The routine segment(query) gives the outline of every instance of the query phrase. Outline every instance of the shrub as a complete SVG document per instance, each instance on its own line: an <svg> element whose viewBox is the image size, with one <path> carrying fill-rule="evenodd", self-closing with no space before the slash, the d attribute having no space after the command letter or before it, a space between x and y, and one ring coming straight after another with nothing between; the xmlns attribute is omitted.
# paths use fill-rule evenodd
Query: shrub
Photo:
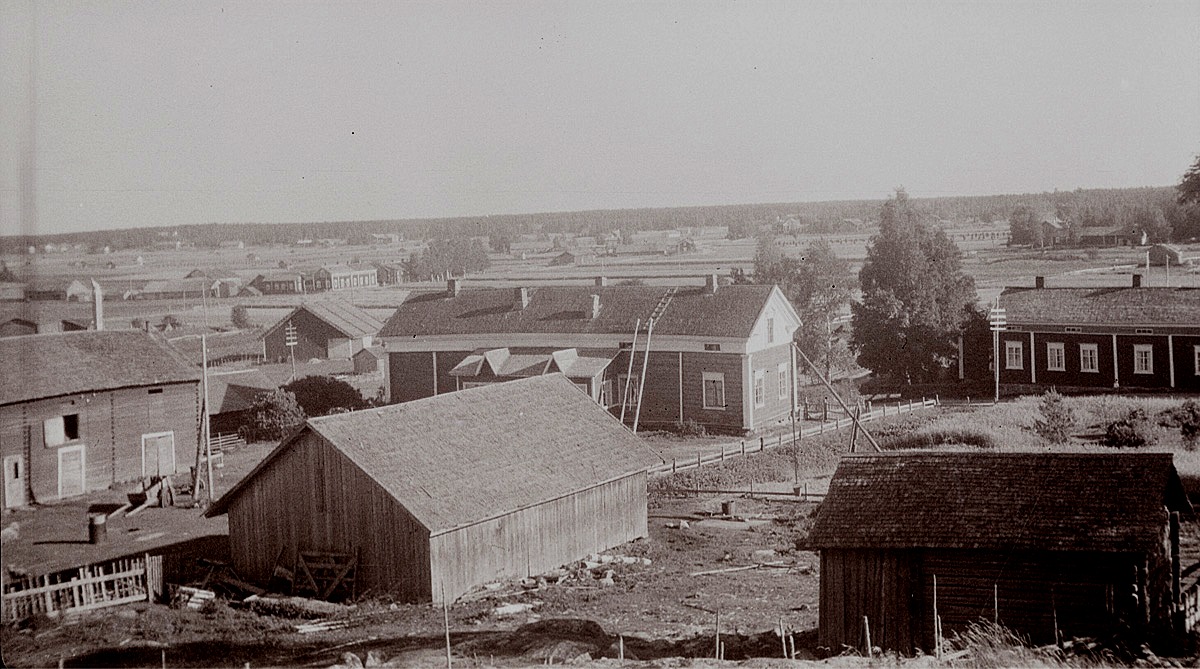
<svg viewBox="0 0 1200 669"><path fill-rule="evenodd" d="M245 438L251 441L267 441L280 439L290 431L304 422L307 417L304 411L297 402L294 394L283 389L275 389L259 393L249 411L254 416L252 424L245 426Z"/></svg>
<svg viewBox="0 0 1200 669"><path fill-rule="evenodd" d="M1039 407L1041 418L1035 421L1033 430L1050 444L1060 444L1065 443L1069 440L1071 431L1076 422L1073 410L1064 402L1064 398L1053 389L1043 395Z"/></svg>
<svg viewBox="0 0 1200 669"><path fill-rule="evenodd" d="M1102 443L1106 446L1114 448L1138 448L1146 446L1150 440L1151 425L1144 410L1139 407L1131 411L1123 418L1108 424Z"/></svg>
<svg viewBox="0 0 1200 669"><path fill-rule="evenodd" d="M705 427L693 420L689 420L682 422L676 422L671 431L680 436L689 437L702 437L707 435Z"/></svg>
<svg viewBox="0 0 1200 669"><path fill-rule="evenodd" d="M321 416L336 412L351 411L367 408L369 405L355 388L346 382L331 376L307 376L283 386L283 390L291 392L307 416Z"/></svg>
<svg viewBox="0 0 1200 669"><path fill-rule="evenodd" d="M248 309L242 304L235 304L231 311L231 321L234 326L239 329L248 329L253 326L249 318Z"/></svg>
<svg viewBox="0 0 1200 669"><path fill-rule="evenodd" d="M981 448L995 448L996 444L994 437L989 433L971 429L931 429L915 432L910 432L889 440L882 446L887 450L927 449L939 446L952 445L966 445Z"/></svg>
<svg viewBox="0 0 1200 669"><path fill-rule="evenodd" d="M1159 424L1168 427L1178 427L1186 449L1195 451L1200 444L1200 404L1195 400L1188 400L1178 407L1164 411L1159 414Z"/></svg>

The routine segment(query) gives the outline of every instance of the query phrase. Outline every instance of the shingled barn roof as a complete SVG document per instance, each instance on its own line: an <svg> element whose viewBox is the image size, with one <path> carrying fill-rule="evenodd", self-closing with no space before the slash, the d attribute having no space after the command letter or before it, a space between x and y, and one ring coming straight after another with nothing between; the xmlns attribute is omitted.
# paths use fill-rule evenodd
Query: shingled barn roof
<svg viewBox="0 0 1200 669"><path fill-rule="evenodd" d="M1001 295L999 303L1005 309L1008 323L1092 325L1112 324L1133 325L1161 325L1194 326L1200 324L1200 288L1138 287L1118 288L1008 288Z"/></svg>
<svg viewBox="0 0 1200 669"><path fill-rule="evenodd" d="M434 535L547 501L645 470L661 460L635 435L559 373L486 386L395 405L309 420L305 428L283 443L205 513L212 517L226 512L229 505L275 457L308 430L316 433L374 480Z"/></svg>
<svg viewBox="0 0 1200 669"><path fill-rule="evenodd" d="M529 287L529 304L522 309L517 305L514 289L483 289L463 290L454 298L443 292L412 296L399 307L380 332L381 336L404 336L506 333L543 333L632 334L638 319L645 323L666 291L665 287L645 286L563 287ZM702 287L681 287L655 326L655 335L683 335L748 338L775 287L764 285L729 285L711 293ZM599 295L600 313L592 319L592 295Z"/></svg>
<svg viewBox="0 0 1200 669"><path fill-rule="evenodd" d="M1025 453L915 452L911 453L842 457L808 539L812 548L918 548L988 549L1015 548L1117 552L1143 548L1159 541L1167 518L1164 508L1191 511L1169 453Z"/></svg>
<svg viewBox="0 0 1200 669"><path fill-rule="evenodd" d="M104 330L67 332L0 338L0 405L78 393L199 380L201 371L193 367L161 338L139 330Z"/></svg>
<svg viewBox="0 0 1200 669"><path fill-rule="evenodd" d="M306 311L320 319L346 336L351 338L377 334L384 324L366 311L346 302L328 299L305 303L299 306L265 332L264 336L285 325L298 311Z"/></svg>

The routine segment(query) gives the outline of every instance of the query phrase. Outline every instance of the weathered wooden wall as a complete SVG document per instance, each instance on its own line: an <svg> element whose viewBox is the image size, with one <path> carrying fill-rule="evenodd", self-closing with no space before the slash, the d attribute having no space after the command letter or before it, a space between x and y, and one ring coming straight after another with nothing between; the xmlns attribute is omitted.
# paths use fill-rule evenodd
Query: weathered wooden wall
<svg viewBox="0 0 1200 669"><path fill-rule="evenodd" d="M230 551L235 570L246 577L265 583L270 577L277 562L291 569L300 550L358 553L357 592L388 592L407 602L430 601L429 532L360 469L316 435L309 431L266 467L229 505Z"/></svg>
<svg viewBox="0 0 1200 669"><path fill-rule="evenodd" d="M862 649L864 615L870 620L872 644L906 653L918 648L930 653L934 645L934 576L937 581L937 613L947 636L977 621L998 619L1000 623L1038 644L1054 642L1055 624L1064 636L1104 636L1125 625L1137 630L1147 616L1158 621L1169 615L1170 581L1162 578L1160 558L1125 553L911 549L905 550L822 550L819 643L836 653L846 646ZM1137 600L1138 564L1149 558L1149 600L1143 613Z"/></svg>
<svg viewBox="0 0 1200 669"><path fill-rule="evenodd" d="M501 578L534 576L593 553L609 549L647 534L646 474L640 473L580 491L548 502L434 536L431 540L431 554L433 599L440 602L442 589L451 601L476 586Z"/></svg>
<svg viewBox="0 0 1200 669"><path fill-rule="evenodd" d="M49 502L58 499L59 450L83 446L86 469L85 487L88 491L106 489L115 483L137 480L143 476L142 435L172 431L174 438L174 468L167 467L162 473L186 472L194 461L199 435L199 382L189 382L159 386L130 388L47 399L0 407L0 452L4 455L24 455L32 497L27 503ZM79 414L79 439L56 446L46 446L42 424L45 419L67 414ZM27 454L24 440L25 426L29 427L29 445Z"/></svg>

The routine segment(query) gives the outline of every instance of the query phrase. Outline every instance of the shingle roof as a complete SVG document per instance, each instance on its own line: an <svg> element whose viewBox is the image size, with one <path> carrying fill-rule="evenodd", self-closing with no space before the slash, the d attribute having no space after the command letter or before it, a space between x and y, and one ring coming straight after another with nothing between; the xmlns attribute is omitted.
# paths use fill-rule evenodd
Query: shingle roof
<svg viewBox="0 0 1200 669"><path fill-rule="evenodd" d="M248 409L261 391L276 388L277 384L256 368L226 373L214 373L210 370L208 381L209 415Z"/></svg>
<svg viewBox="0 0 1200 669"><path fill-rule="evenodd" d="M537 287L529 289L530 303L523 309L515 309L514 289L486 289L464 290L455 298L441 292L410 296L384 325L381 336L396 336L501 333L574 333L631 335L639 318L645 323L666 291L665 287L645 286L614 286L598 287L576 286L572 287ZM732 285L720 287L714 295L700 287L680 288L656 325L654 333L660 335L689 335L723 337L748 337L774 288L766 285ZM591 320L591 295L599 295L601 307L598 317Z"/></svg>
<svg viewBox="0 0 1200 669"><path fill-rule="evenodd" d="M0 405L77 393L198 380L201 372L191 366L161 338L138 330L104 330L30 335L0 339Z"/></svg>
<svg viewBox="0 0 1200 669"><path fill-rule="evenodd" d="M460 391L412 402L309 420L305 429L319 434L404 506L425 527L436 534L550 500L643 470L660 461L634 434L561 375L555 374ZM205 513L211 517L226 512L229 504L281 450L289 447L294 439L286 441Z"/></svg>
<svg viewBox="0 0 1200 669"><path fill-rule="evenodd" d="M1158 543L1167 517L1163 507L1191 511L1169 453L1150 454L920 452L912 453L842 457L807 542L813 548L1029 548L1049 550L1126 551Z"/></svg>
<svg viewBox="0 0 1200 669"><path fill-rule="evenodd" d="M1137 287L1120 288L1008 288L1000 296L999 305L1005 309L1008 323L1065 324L1118 324L1195 326L1200 323L1200 288Z"/></svg>
<svg viewBox="0 0 1200 669"><path fill-rule="evenodd" d="M489 365L494 376L535 376L553 372L561 372L571 377L593 377L608 367L617 354L616 350L609 351L543 348L502 348L498 349L477 349L450 370L449 375L470 377L481 375L485 360Z"/></svg>
<svg viewBox="0 0 1200 669"><path fill-rule="evenodd" d="M366 311L346 302L330 299L304 303L291 312L268 330L264 336L285 324L298 312L303 310L310 313L351 338L377 334L383 325L380 321Z"/></svg>

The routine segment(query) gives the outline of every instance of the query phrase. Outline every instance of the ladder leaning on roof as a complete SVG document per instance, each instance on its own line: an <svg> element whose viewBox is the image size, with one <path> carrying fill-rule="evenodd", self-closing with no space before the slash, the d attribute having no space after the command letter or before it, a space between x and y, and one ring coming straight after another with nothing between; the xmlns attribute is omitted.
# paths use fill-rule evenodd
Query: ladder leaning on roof
<svg viewBox="0 0 1200 669"><path fill-rule="evenodd" d="M661 298L647 322L647 328L645 348L642 369L637 390L637 400L632 429L635 434L638 428L640 417L640 412L644 390L644 384L647 371L651 339L654 325L665 311L677 291L677 287L670 287ZM631 350L631 363L636 350L635 345Z"/></svg>

